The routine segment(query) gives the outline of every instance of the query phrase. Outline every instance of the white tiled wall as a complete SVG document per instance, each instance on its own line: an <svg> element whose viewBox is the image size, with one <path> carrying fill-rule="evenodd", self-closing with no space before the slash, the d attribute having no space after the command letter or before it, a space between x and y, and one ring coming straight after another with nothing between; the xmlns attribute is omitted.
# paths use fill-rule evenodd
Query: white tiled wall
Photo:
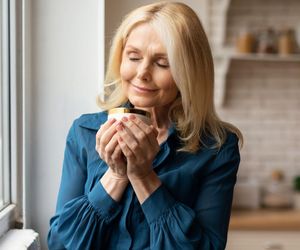
<svg viewBox="0 0 300 250"><path fill-rule="evenodd" d="M289 178L296 174L300 174L300 62L232 60L226 80L227 86L225 102L223 107L218 108L219 114L223 119L231 122L239 127L245 136L245 145L241 152L242 160L239 175L267 177L273 169L282 169ZM300 0L288 0L284 1L276 0L232 0L228 11L227 28L224 46L233 46L236 35L242 29L250 26L254 31L271 26L276 29L287 27L295 28L299 36L300 18ZM219 22L222 17L221 0L211 0L209 27L209 35L212 45L218 43L222 27Z"/></svg>
<svg viewBox="0 0 300 250"><path fill-rule="evenodd" d="M240 170L240 174L245 174L255 176L265 176L269 175L272 169L284 169L287 175L300 174L300 63L264 62L238 61L233 61L227 79L227 85L226 100L224 106L218 110L221 117L232 122L242 130L245 138L245 144L242 150L242 162Z"/></svg>

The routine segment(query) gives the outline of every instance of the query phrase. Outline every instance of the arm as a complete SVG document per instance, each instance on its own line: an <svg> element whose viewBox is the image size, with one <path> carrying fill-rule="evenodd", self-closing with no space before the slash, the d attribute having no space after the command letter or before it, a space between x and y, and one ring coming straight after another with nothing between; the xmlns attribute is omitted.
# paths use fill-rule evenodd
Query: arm
<svg viewBox="0 0 300 250"><path fill-rule="evenodd" d="M151 249L159 250L166 249L185 249L220 250L225 248L231 207L233 190L236 180L236 175L240 159L239 155L238 142L236 136L229 136L226 144L220 150L205 176L201 180L201 185L199 189L185 195L194 197L195 205L189 207L181 202L177 201L174 197L161 182L158 177L149 165L152 152L156 150L155 145L146 135L151 135L145 128L139 131L138 127L142 128L142 124L137 121L135 125L127 121L125 126L133 131L131 134L124 129L117 127L120 137L119 144L124 154L127 158L128 177L139 200L150 228L151 236ZM197 165L191 167L197 168ZM186 184L181 182L180 185Z"/></svg>
<svg viewBox="0 0 300 250"><path fill-rule="evenodd" d="M201 185L199 189L191 193L186 194L194 197L195 205L189 207L181 202L177 201L174 197L161 182L158 177L152 169L152 161L158 150L158 145L153 127L147 126L138 119L132 119L128 120L124 120L124 125L116 127L119 137L118 143L127 159L127 171L128 177L139 200L150 228L150 248L156 250L171 249L220 250L225 249L232 200L233 190L236 180L236 176L240 159L238 145L237 136L229 135L226 142L215 157L206 174L201 180ZM185 185L181 182L177 185ZM197 168L197 165L191 167Z"/></svg>
<svg viewBox="0 0 300 250"><path fill-rule="evenodd" d="M101 125L96 135L96 149L100 157L108 164L109 168L100 181L107 193L116 201L120 201L125 190L128 184L128 179L126 173L126 163L123 156L120 146L118 144L118 135L115 128L118 123L115 119L109 119L105 124Z"/></svg>
<svg viewBox="0 0 300 250"><path fill-rule="evenodd" d="M190 194L186 194L195 196L195 204L192 206L188 206L176 200L163 184L156 189L142 204L142 208L149 225L151 233L151 240L150 247L157 250L168 249L220 250L225 248L232 201L233 190L236 180L236 175L240 159L237 143L236 139L230 141L223 150L219 152L214 164L206 176L201 181L201 186L199 190L195 190Z"/></svg>
<svg viewBox="0 0 300 250"><path fill-rule="evenodd" d="M110 225L119 213L122 207L106 192L101 182L105 182L105 178L97 182L89 192L85 195L84 188L87 177L86 149L80 148L76 134L76 121L75 121L68 134L64 157L63 168L60 188L58 198L56 212L55 216L50 221L50 230L48 236L48 243L49 249L104 249L105 238L108 232ZM107 177L106 182L111 180Z"/></svg>

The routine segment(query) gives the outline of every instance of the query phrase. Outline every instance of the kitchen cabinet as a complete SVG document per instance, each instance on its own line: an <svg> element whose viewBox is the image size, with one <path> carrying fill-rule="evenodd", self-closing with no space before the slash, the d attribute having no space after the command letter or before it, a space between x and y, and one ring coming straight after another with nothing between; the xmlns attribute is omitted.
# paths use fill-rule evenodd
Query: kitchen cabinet
<svg viewBox="0 0 300 250"><path fill-rule="evenodd" d="M300 250L300 231L250 231L230 230L228 236L228 240L226 250Z"/></svg>
<svg viewBox="0 0 300 250"><path fill-rule="evenodd" d="M239 211L233 211L231 218L228 236L228 241L226 250L300 250L300 210L274 210L262 209L251 211L247 210Z"/></svg>
<svg viewBox="0 0 300 250"><path fill-rule="evenodd" d="M229 229L232 230L264 230L281 231L285 230L290 231L299 231L299 239L300 237L300 210L286 209L279 210L261 209L258 210L243 210L239 211L233 210L231 217Z"/></svg>

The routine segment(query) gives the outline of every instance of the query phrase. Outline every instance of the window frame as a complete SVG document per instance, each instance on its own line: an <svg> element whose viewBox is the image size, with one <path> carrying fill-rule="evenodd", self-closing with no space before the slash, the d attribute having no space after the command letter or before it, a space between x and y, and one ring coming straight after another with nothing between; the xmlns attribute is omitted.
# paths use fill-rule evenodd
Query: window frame
<svg viewBox="0 0 300 250"><path fill-rule="evenodd" d="M9 147L10 169L10 174L9 178L10 182L10 204L0 211L0 237L9 230L13 228L23 228L24 224L23 218L24 212L23 200L24 186L24 178L23 174L24 162L24 111L24 105L23 101L24 91L24 59L23 52L26 44L23 38L25 33L25 17L28 18L29 7L28 6L28 1L20 0L2 0L3 4L7 10L7 15L8 43L8 50L9 62L8 66L9 92L9 109L10 117L9 121L10 139Z"/></svg>
<svg viewBox="0 0 300 250"><path fill-rule="evenodd" d="M1 164L3 164L0 169L2 182L0 191L1 193L1 199L0 209L5 208L10 201L10 151L10 112L9 77L9 38L8 36L9 32L8 25L9 21L8 8L7 1L1 0L1 43L0 41L1 47L1 92L0 90L1 98L1 124Z"/></svg>

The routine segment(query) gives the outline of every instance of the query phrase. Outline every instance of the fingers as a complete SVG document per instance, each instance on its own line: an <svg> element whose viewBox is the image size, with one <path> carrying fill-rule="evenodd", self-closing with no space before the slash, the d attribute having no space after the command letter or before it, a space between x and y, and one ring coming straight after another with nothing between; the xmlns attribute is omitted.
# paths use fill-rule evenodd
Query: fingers
<svg viewBox="0 0 300 250"><path fill-rule="evenodd" d="M126 165L124 160L124 156L121 149L120 145L117 145L115 148L114 152L111 154L109 159L110 159L109 165L113 170L115 172L123 176L124 175L126 174Z"/></svg>
<svg viewBox="0 0 300 250"><path fill-rule="evenodd" d="M114 155L112 154L117 152L115 152L116 148L117 144L118 146L118 139L117 141L118 134L115 133L112 137L110 141L108 142L104 148L105 154L109 156L110 156Z"/></svg>
<svg viewBox="0 0 300 250"><path fill-rule="evenodd" d="M126 173L126 162L124 158L125 158L121 149L120 145L118 144L112 156L112 160L113 160L119 165L124 165L123 167L119 168L119 172L121 175L125 175Z"/></svg>
<svg viewBox="0 0 300 250"><path fill-rule="evenodd" d="M159 147L158 140L157 142L158 131L153 127L155 126L151 125L150 126L144 122L140 119L133 115L132 114L129 118L129 123L128 121L129 126L133 133L139 141L144 141L147 139L151 146L156 148Z"/></svg>
<svg viewBox="0 0 300 250"><path fill-rule="evenodd" d="M122 151L119 145L120 144L117 144L112 154L111 155L111 159L116 162L120 161L121 159L122 161ZM116 138L116 143L118 143L118 141Z"/></svg>
<svg viewBox="0 0 300 250"><path fill-rule="evenodd" d="M109 142L113 136L116 132L115 128L116 124L116 120L114 119L110 119L112 120L109 120L101 126L96 135L96 148L98 151L100 147L103 149Z"/></svg>
<svg viewBox="0 0 300 250"><path fill-rule="evenodd" d="M116 119L111 119L104 123L99 129L96 135L96 150L102 160L106 162L109 168L116 176L120 176L122 178L126 177L127 171L126 167L127 163L122 151L118 143L118 139L119 135L117 133L116 126L121 122L117 122Z"/></svg>
<svg viewBox="0 0 300 250"><path fill-rule="evenodd" d="M133 152L127 145L122 138L123 137L118 137L118 143L122 152L126 158L130 160L134 158L135 157Z"/></svg>
<svg viewBox="0 0 300 250"><path fill-rule="evenodd" d="M130 157L130 159L133 155L133 153L136 154L141 154L140 149L138 142L135 137L130 131L130 130L125 128L123 124L119 124L116 126L116 130L118 131L119 136L118 141L121 148L126 158ZM134 123L133 126L135 126Z"/></svg>
<svg viewBox="0 0 300 250"><path fill-rule="evenodd" d="M100 142L100 140L105 130L106 131L115 121L115 119L111 119L107 121L103 124L102 124L97 132L96 137L96 144L97 146Z"/></svg>

